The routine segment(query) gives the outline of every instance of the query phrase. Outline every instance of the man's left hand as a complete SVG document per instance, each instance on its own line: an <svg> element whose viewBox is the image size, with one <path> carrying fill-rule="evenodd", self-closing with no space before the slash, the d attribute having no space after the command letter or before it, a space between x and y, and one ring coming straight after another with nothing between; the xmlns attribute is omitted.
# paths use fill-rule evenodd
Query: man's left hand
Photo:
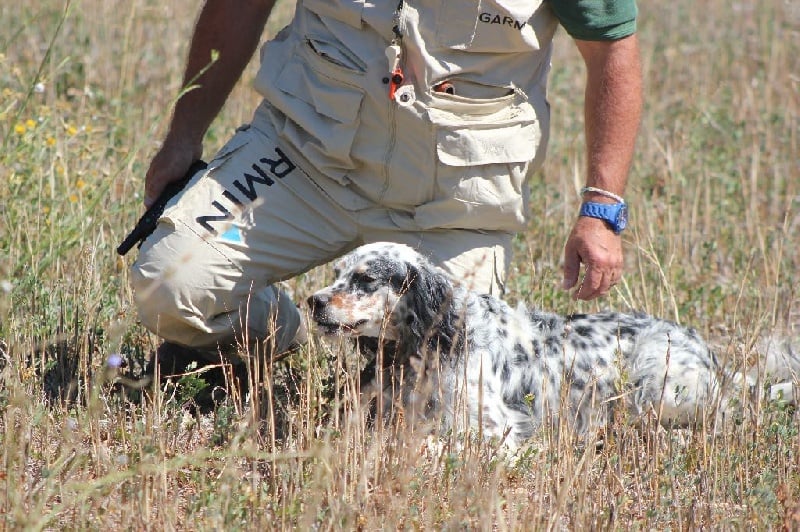
<svg viewBox="0 0 800 532"><path fill-rule="evenodd" d="M621 278L623 269L623 257L621 236L616 234L601 220L588 217L579 217L576 222L565 245L564 256L564 270L563 288L569 290L577 285L582 263L584 266L583 278L573 294L574 299L588 300L606 295L609 291Z"/></svg>

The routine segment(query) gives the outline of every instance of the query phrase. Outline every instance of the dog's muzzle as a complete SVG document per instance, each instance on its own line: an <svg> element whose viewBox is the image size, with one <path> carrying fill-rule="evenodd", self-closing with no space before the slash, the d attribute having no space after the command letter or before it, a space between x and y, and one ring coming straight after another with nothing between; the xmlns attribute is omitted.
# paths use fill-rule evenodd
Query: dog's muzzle
<svg viewBox="0 0 800 532"><path fill-rule="evenodd" d="M351 334L355 333L358 327L366 323L366 320L360 320L353 324L345 323L330 314L331 295L317 293L308 298L307 303L311 311L311 316L318 328L328 335L341 334Z"/></svg>

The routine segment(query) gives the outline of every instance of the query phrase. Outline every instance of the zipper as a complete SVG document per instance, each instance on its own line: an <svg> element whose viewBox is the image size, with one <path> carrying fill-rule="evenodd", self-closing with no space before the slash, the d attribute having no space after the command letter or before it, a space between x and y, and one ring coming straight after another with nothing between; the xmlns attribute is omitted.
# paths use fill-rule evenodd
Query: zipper
<svg viewBox="0 0 800 532"><path fill-rule="evenodd" d="M400 64L402 57L402 28L403 22L402 17L405 0L399 0L398 4L393 17L392 38L385 52L389 63L389 94L390 102L388 122L389 134L382 171L384 182L378 197L379 202L383 202L391 180L389 166L394 153L397 137L396 119L397 105L394 99L395 90L402 84L404 77Z"/></svg>

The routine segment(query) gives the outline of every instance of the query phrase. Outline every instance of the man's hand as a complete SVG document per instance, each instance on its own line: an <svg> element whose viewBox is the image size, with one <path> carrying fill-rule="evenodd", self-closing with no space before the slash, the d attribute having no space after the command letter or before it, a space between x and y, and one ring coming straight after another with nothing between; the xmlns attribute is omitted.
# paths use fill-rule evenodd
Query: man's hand
<svg viewBox="0 0 800 532"><path fill-rule="evenodd" d="M202 144L189 142L183 139L172 140L168 137L163 146L152 160L145 177L145 195L144 202L146 208L150 208L168 184L182 178L186 173L192 163L202 158Z"/></svg>
<svg viewBox="0 0 800 532"><path fill-rule="evenodd" d="M623 269L623 259L621 237L613 232L602 220L588 217L579 217L572 230L566 244L564 254L564 271L563 288L568 290L578 284L581 262L584 266L584 275L573 295L575 299L587 300L606 295L610 289L620 280Z"/></svg>

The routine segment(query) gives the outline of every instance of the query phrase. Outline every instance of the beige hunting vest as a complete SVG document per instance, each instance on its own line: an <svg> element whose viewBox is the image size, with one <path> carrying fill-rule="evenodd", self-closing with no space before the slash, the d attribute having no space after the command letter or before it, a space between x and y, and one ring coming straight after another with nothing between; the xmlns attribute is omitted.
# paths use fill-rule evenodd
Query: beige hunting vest
<svg viewBox="0 0 800 532"><path fill-rule="evenodd" d="M300 163L312 177L321 173L320 186L348 209L356 210L369 204L388 207L398 228L410 230L449 228L513 231L523 228L527 217L527 179L542 163L547 142L549 121L546 87L553 37L558 23L547 2L512 0L403 0L398 7L397 0L299 0L293 22L264 47L256 88L265 97L269 118L281 141L302 157ZM400 52L396 65L403 78L394 78L393 41Z"/></svg>

